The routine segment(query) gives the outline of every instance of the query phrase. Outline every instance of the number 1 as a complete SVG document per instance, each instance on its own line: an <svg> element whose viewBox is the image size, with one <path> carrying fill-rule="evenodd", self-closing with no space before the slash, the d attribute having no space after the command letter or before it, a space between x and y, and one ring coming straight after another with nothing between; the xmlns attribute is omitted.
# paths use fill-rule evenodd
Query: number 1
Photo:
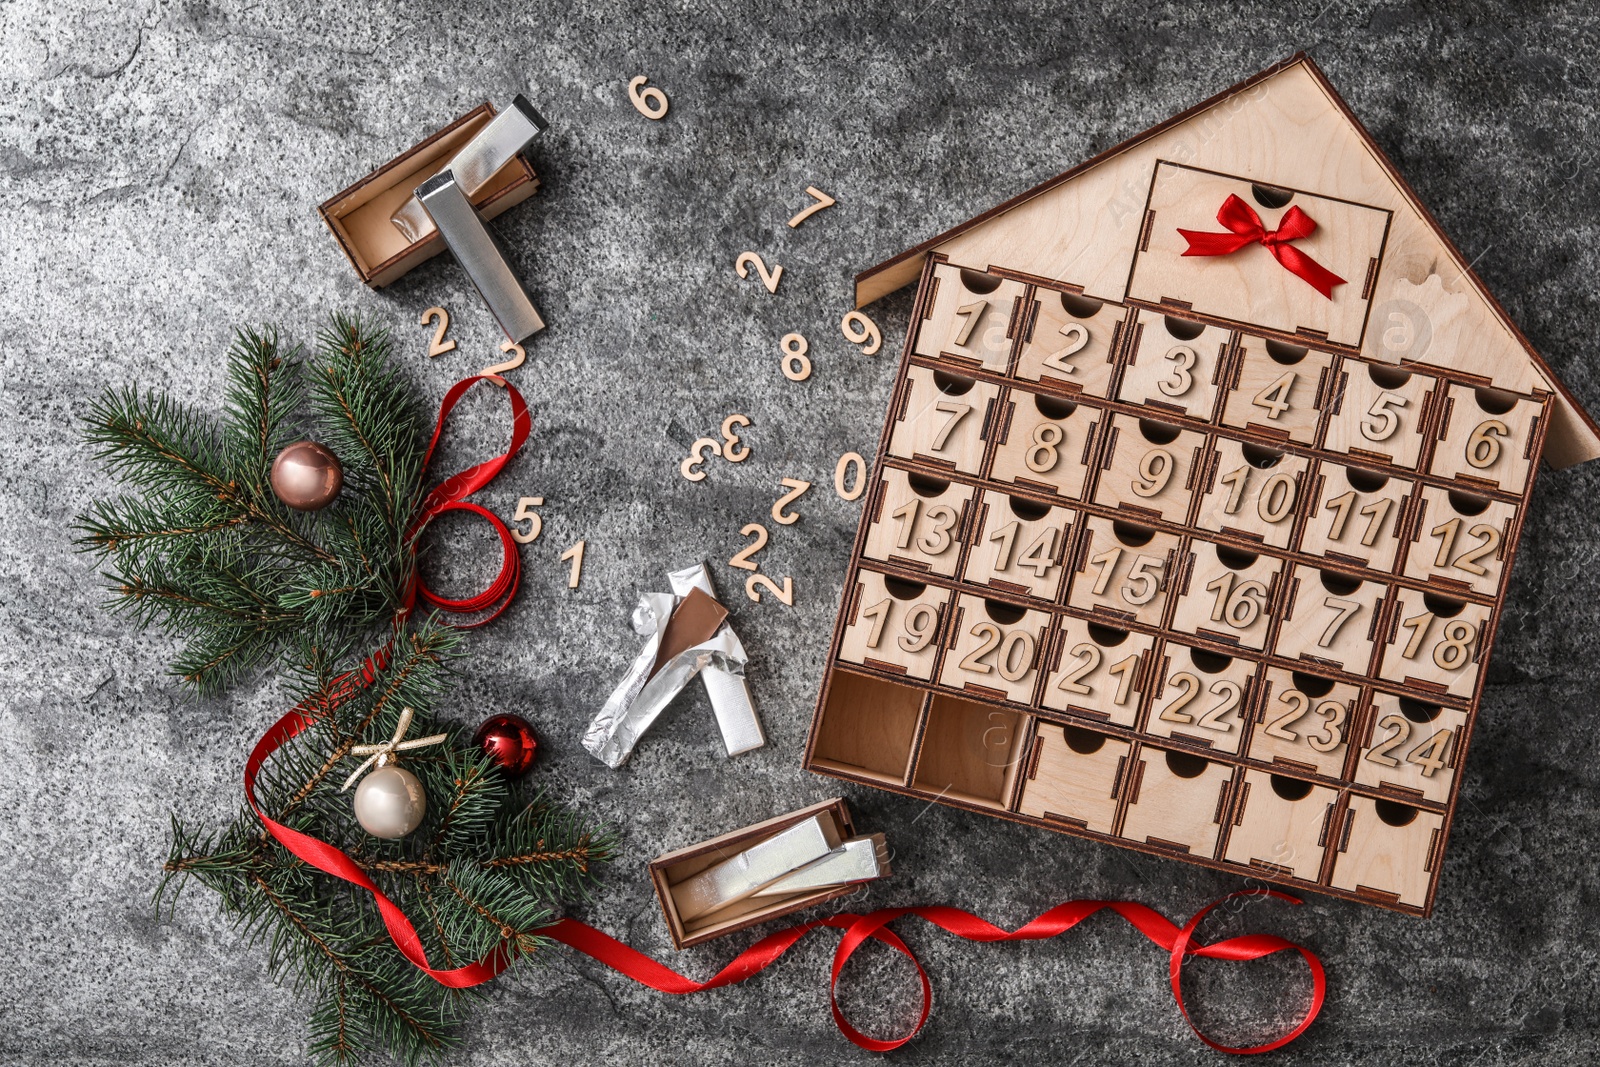
<svg viewBox="0 0 1600 1067"><path fill-rule="evenodd" d="M571 568L568 581L568 589L575 589L579 586L586 544L586 540L581 540L559 557L561 561L571 560Z"/></svg>

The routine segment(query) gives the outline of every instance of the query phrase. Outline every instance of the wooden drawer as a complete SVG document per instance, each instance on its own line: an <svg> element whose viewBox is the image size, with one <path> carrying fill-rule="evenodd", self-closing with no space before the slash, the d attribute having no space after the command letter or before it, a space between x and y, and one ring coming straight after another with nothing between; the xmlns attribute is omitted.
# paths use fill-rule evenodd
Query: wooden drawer
<svg viewBox="0 0 1600 1067"><path fill-rule="evenodd" d="M937 693L931 697L926 725L919 742L912 783L915 788L950 800L999 809L1008 809L1019 772L1030 718L1020 712Z"/></svg>
<svg viewBox="0 0 1600 1067"><path fill-rule="evenodd" d="M1018 807L1019 813L1047 820L1069 823L1096 832L1112 834L1122 786L1125 780L1131 748L1130 743L1082 728L1039 723L1035 747Z"/></svg>
<svg viewBox="0 0 1600 1067"><path fill-rule="evenodd" d="M872 496L871 519L863 554L866 558L884 562L892 562L949 577L955 576L975 491L968 485L887 467L883 471L879 491Z"/></svg>
<svg viewBox="0 0 1600 1067"><path fill-rule="evenodd" d="M1043 383L1101 398L1109 396L1126 308L1122 306L1051 289L1036 288L1030 299L1016 371L1018 379Z"/></svg>
<svg viewBox="0 0 1600 1067"><path fill-rule="evenodd" d="M1051 617L1047 612L1022 608L997 600L961 593L938 678L940 685L1030 704L1049 632Z"/></svg>
<svg viewBox="0 0 1600 1067"><path fill-rule="evenodd" d="M1363 785L1440 804L1447 803L1460 761L1460 740L1466 724L1467 712L1413 698L1375 691L1354 780Z"/></svg>
<svg viewBox="0 0 1600 1067"><path fill-rule="evenodd" d="M1512 504L1465 491L1426 486L1421 489L1417 513L1411 524L1411 536L1402 573L1428 581L1443 590L1468 591L1490 596L1498 595L1504 575L1504 553L1511 543L1517 510Z"/></svg>
<svg viewBox="0 0 1600 1067"><path fill-rule="evenodd" d="M1214 857L1233 782L1233 767L1190 753L1142 745L1135 760L1134 778L1120 836L1131 840L1197 856Z"/></svg>
<svg viewBox="0 0 1600 1067"><path fill-rule="evenodd" d="M914 350L918 355L946 360L961 365L1004 373L1008 369L1016 321L1025 287L1023 283L946 263L934 265L934 292L919 323Z"/></svg>
<svg viewBox="0 0 1600 1067"><path fill-rule="evenodd" d="M1445 693L1460 697L1471 697L1475 690L1485 646L1485 631L1491 615L1491 608L1437 594L1408 589L1395 590L1396 610L1390 621L1380 672L1382 678L1427 692Z"/></svg>
<svg viewBox="0 0 1600 1067"><path fill-rule="evenodd" d="M1075 532L1078 513L1067 508L1051 506L989 490L983 493L981 506L963 575L966 584L990 587L997 591L1054 601L1060 589L1064 573L1063 562Z"/></svg>
<svg viewBox="0 0 1600 1067"><path fill-rule="evenodd" d="M1294 568L1284 614L1273 647L1277 655L1292 659L1299 659L1356 674L1366 674L1371 668L1374 645L1387 587L1381 582L1363 580L1343 573L1300 565Z"/></svg>
<svg viewBox="0 0 1600 1067"><path fill-rule="evenodd" d="M1544 410L1543 401L1502 391L1451 383L1447 392L1447 402L1430 466L1431 473L1458 480L1468 487L1475 485L1491 487L1517 495L1523 494L1532 469L1534 445Z"/></svg>
<svg viewBox="0 0 1600 1067"><path fill-rule="evenodd" d="M1189 563L1171 625L1172 630L1236 644L1245 648L1263 650L1266 644L1285 563L1281 558L1192 538L1190 542Z"/></svg>
<svg viewBox="0 0 1600 1067"><path fill-rule="evenodd" d="M1246 769L1223 857L1230 862L1254 867L1267 873L1313 882L1318 881L1339 791L1295 778L1256 769Z"/></svg>
<svg viewBox="0 0 1600 1067"><path fill-rule="evenodd" d="M1130 337L1128 356L1118 394L1120 400L1203 420L1212 419L1231 335L1228 329L1139 308Z"/></svg>
<svg viewBox="0 0 1600 1067"><path fill-rule="evenodd" d="M1243 537L1281 548L1290 547L1308 482L1310 459L1262 444L1218 438L1211 442L1206 474L1201 484L1203 495L1195 523L1198 527Z"/></svg>
<svg viewBox="0 0 1600 1067"><path fill-rule="evenodd" d="M1226 425L1258 433L1277 439L1310 445L1316 442L1322 411L1330 399L1333 356L1329 354L1277 341L1248 336L1241 339L1231 374L1221 422Z"/></svg>
<svg viewBox="0 0 1600 1067"><path fill-rule="evenodd" d="M1064 399L1012 388L1004 401L997 434L998 443L990 475L990 479L1037 491L1080 500L1087 480L1097 428L1104 414L1103 410Z"/></svg>
<svg viewBox="0 0 1600 1067"><path fill-rule="evenodd" d="M1261 666L1258 662L1167 641L1154 673L1157 677L1144 732L1229 753L1239 753L1247 728L1255 681Z"/></svg>
<svg viewBox="0 0 1600 1067"><path fill-rule="evenodd" d="M1436 378L1385 364L1369 363L1346 357L1342 363L1335 382L1324 446L1328 451L1359 456L1366 460L1416 471L1419 465L1426 440L1429 410L1440 389Z"/></svg>
<svg viewBox="0 0 1600 1067"><path fill-rule="evenodd" d="M1177 536L1132 523L1085 515L1081 521L1085 531L1068 595L1068 603L1080 609L1154 625L1160 624L1182 544Z"/></svg>
<svg viewBox="0 0 1600 1067"><path fill-rule="evenodd" d="M1351 795L1331 880L1332 886L1415 907L1425 906L1431 877L1442 857L1443 816L1392 801Z"/></svg>
<svg viewBox="0 0 1600 1067"><path fill-rule="evenodd" d="M1360 701L1360 690L1354 685L1300 672L1292 672L1274 667L1267 669L1262 694L1255 713L1248 751L1250 759L1282 766L1286 769L1340 778Z"/></svg>
<svg viewBox="0 0 1600 1067"><path fill-rule="evenodd" d="M863 568L857 570L853 588L847 589L847 621L838 656L842 661L893 671L924 680L931 679L938 656L940 631L951 599L951 590L897 578Z"/></svg>
<svg viewBox="0 0 1600 1067"><path fill-rule="evenodd" d="M1206 441L1204 434L1152 419L1139 419L1119 413L1112 416L1110 433L1102 450L1100 462L1101 471L1093 500L1105 506L1126 509L1146 517L1179 524L1186 521L1194 488L1199 476Z"/></svg>
<svg viewBox="0 0 1600 1067"><path fill-rule="evenodd" d="M1373 570L1394 571L1398 559L1400 525L1415 482L1321 460L1315 476L1314 490L1300 541L1300 551L1310 555L1326 557Z"/></svg>
<svg viewBox="0 0 1600 1067"><path fill-rule="evenodd" d="M913 459L973 475L979 475L1000 386L921 366L911 366L906 373L907 380L890 439L889 453L902 459Z"/></svg>
<svg viewBox="0 0 1600 1067"><path fill-rule="evenodd" d="M1136 724L1143 693L1147 690L1155 638L1149 635L1070 616L1059 616L1058 632L1048 663L1048 677L1041 702L1043 707L1109 722L1131 728Z"/></svg>

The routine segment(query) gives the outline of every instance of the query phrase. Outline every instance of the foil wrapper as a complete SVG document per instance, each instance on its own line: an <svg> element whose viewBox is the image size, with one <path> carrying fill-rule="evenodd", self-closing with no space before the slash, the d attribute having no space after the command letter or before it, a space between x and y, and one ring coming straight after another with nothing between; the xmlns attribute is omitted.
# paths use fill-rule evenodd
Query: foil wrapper
<svg viewBox="0 0 1600 1067"><path fill-rule="evenodd" d="M726 907L753 895L767 885L830 854L841 842L836 821L826 812L815 816L758 842L725 860L672 886L673 900L680 919L686 922Z"/></svg>
<svg viewBox="0 0 1600 1067"><path fill-rule="evenodd" d="M432 219L449 249L465 271L510 341L519 343L543 328L544 323L527 292L511 267L494 236L450 170L445 170L418 186L415 195Z"/></svg>
<svg viewBox="0 0 1600 1067"><path fill-rule="evenodd" d="M754 895L761 898L815 891L841 885L871 881L890 874L889 856L885 837L882 833L848 840L827 855L760 888Z"/></svg>
<svg viewBox="0 0 1600 1067"><path fill-rule="evenodd" d="M728 757L735 756L765 746L765 736L742 668L746 659L743 646L729 624L724 622L722 629L731 648L735 650L739 666L737 671L731 671L716 663L708 663L701 673L701 678L718 724ZM668 574L673 593L685 597L690 589L697 588L714 598L716 594L705 565L701 563Z"/></svg>
<svg viewBox="0 0 1600 1067"><path fill-rule="evenodd" d="M523 95L519 94L513 100L511 107L497 115L439 170L452 172L466 197L474 196L549 124ZM391 217L391 223L412 243L434 232L434 222L419 200L413 195Z"/></svg>

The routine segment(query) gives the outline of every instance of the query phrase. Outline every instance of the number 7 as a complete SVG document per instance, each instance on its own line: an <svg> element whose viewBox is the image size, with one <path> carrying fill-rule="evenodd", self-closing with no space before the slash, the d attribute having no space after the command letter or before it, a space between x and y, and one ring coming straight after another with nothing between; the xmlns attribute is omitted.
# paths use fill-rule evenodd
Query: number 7
<svg viewBox="0 0 1600 1067"><path fill-rule="evenodd" d="M942 451L945 447L948 438L963 418L971 412L971 405L958 403L944 402L935 403L935 409L939 412L950 415L949 419L936 435L931 445L931 451Z"/></svg>

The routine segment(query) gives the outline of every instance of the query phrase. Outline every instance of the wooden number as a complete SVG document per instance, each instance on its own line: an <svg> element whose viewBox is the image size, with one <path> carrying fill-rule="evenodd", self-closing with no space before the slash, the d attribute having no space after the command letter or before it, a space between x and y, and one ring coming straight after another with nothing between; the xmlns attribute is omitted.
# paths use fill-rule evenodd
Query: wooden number
<svg viewBox="0 0 1600 1067"><path fill-rule="evenodd" d="M1288 711L1269 722L1264 732L1273 737L1294 742L1300 741L1303 736L1292 728L1309 713L1322 718L1316 732L1304 734L1304 739L1315 751L1327 753L1337 749L1343 742L1343 727L1349 710L1345 704L1336 700L1325 700L1312 707L1310 699L1298 690L1288 690L1280 696L1279 701Z"/></svg>
<svg viewBox="0 0 1600 1067"><path fill-rule="evenodd" d="M1372 501L1359 509L1359 514L1369 517L1368 525L1361 538L1361 544L1369 547L1375 544L1394 501L1390 498L1384 497ZM1352 491L1327 501L1324 507L1337 513L1328 533L1331 540L1341 540L1356 497L1356 492Z"/></svg>
<svg viewBox="0 0 1600 1067"><path fill-rule="evenodd" d="M1435 561L1435 567L1452 567L1480 576L1487 574L1488 570L1476 561L1495 552L1500 545L1501 535L1499 530L1487 524L1479 524L1470 528L1467 535L1480 539L1480 544L1450 559L1462 522L1461 518L1453 518L1430 531L1430 535L1439 539L1441 543Z"/></svg>
<svg viewBox="0 0 1600 1067"><path fill-rule="evenodd" d="M1156 448L1146 452L1139 463L1139 475L1133 482L1131 488L1135 494L1147 498L1157 495L1165 488L1171 477L1175 464L1172 456L1166 449Z"/></svg>
<svg viewBox="0 0 1600 1067"><path fill-rule="evenodd" d="M813 186L808 186L805 191L810 196L815 199L817 203L810 205L788 220L787 224L788 228L795 228L812 215L835 204L836 200Z"/></svg>
<svg viewBox="0 0 1600 1067"><path fill-rule="evenodd" d="M852 310L846 313L841 320L841 328L843 335L848 341L860 345L862 354L870 356L877 353L881 349L882 337L880 329L870 318L861 312Z"/></svg>
<svg viewBox="0 0 1600 1067"><path fill-rule="evenodd" d="M707 475L703 469L698 469L706 460L705 452L709 450L711 455L722 456L722 445L714 438L702 438L695 441L690 450L689 455L680 463L680 472L684 478L693 482L703 481Z"/></svg>
<svg viewBox="0 0 1600 1067"><path fill-rule="evenodd" d="M1210 685L1210 692L1221 698L1209 711L1205 712L1195 725L1219 733L1231 733L1236 723L1226 718L1239 708L1243 691L1237 683L1226 680L1220 680Z"/></svg>
<svg viewBox="0 0 1600 1067"><path fill-rule="evenodd" d="M1160 572L1164 562L1159 558L1141 555L1136 558L1129 571L1121 591L1122 598L1128 603L1140 607L1153 599L1160 587ZM1135 592L1133 587L1137 583L1140 591Z"/></svg>
<svg viewBox="0 0 1600 1067"><path fill-rule="evenodd" d="M1168 376L1158 381L1157 386L1160 392L1171 397L1180 397L1187 393L1193 385L1193 376L1191 372L1199 356L1191 346L1179 345L1169 350L1163 358L1174 363Z"/></svg>
<svg viewBox="0 0 1600 1067"><path fill-rule="evenodd" d="M1028 448L1024 456L1025 463L1028 469L1036 473L1049 473L1059 464L1059 448L1065 440L1065 431L1057 423L1045 422L1036 426L1031 435Z"/></svg>
<svg viewBox="0 0 1600 1067"><path fill-rule="evenodd" d="M1201 683L1196 676L1187 672L1181 672L1171 677L1171 682L1183 690L1172 702L1159 713L1160 720L1188 724L1193 722L1193 717L1182 709L1194 700L1201 688Z"/></svg>
<svg viewBox="0 0 1600 1067"><path fill-rule="evenodd" d="M1003 635L999 627L987 622L980 622L970 630L972 636L980 638L980 645L959 663L961 669L980 674L989 674L997 665L988 661L990 657L998 656L998 672L1007 682L1015 682L1025 677L1031 668L1035 650L1033 635L1024 630L1014 631L1008 635Z"/></svg>
<svg viewBox="0 0 1600 1067"><path fill-rule="evenodd" d="M1319 647L1330 647L1340 629L1361 607L1359 602L1328 595L1325 599L1325 606L1334 610L1335 616L1323 633L1318 642Z"/></svg>
<svg viewBox="0 0 1600 1067"><path fill-rule="evenodd" d="M523 346L509 340L504 340L500 346L500 352L505 353L515 353L510 360L484 368L480 373L482 375L490 376L492 381L504 372L519 368L525 362L526 354ZM503 382L495 381L494 384L503 386Z"/></svg>
<svg viewBox="0 0 1600 1067"><path fill-rule="evenodd" d="M754 267L762 283L769 293L775 293L783 274L783 267L777 264L769 271L762 257L753 251L747 251L739 254L736 260L736 272L741 279L748 279L748 268Z"/></svg>
<svg viewBox="0 0 1600 1067"><path fill-rule="evenodd" d="M1254 580L1242 582L1235 587L1235 574L1230 571L1220 576L1205 586L1206 591L1215 591L1214 606L1210 616L1212 621L1225 621L1235 628L1246 629L1259 618L1267 600L1267 586L1262 582Z"/></svg>
<svg viewBox="0 0 1600 1067"><path fill-rule="evenodd" d="M1404 761L1422 767L1422 777L1429 778L1445 764L1453 737L1453 731L1441 728L1404 756ZM1413 729L1411 723L1401 715L1388 715L1378 724L1379 728L1392 731L1389 737L1375 746L1366 754L1365 759L1378 765L1392 768L1400 766L1401 760L1389 754L1409 740Z"/></svg>
<svg viewBox="0 0 1600 1067"><path fill-rule="evenodd" d="M886 596L883 600L861 609L861 616L862 620L871 619L872 623L866 642L866 648L877 648L880 643L885 624L892 610L893 598Z"/></svg>
<svg viewBox="0 0 1600 1067"><path fill-rule="evenodd" d="M669 108L669 102L665 94L658 88L651 86L640 91L640 86L647 84L648 76L640 75L631 79L628 85L629 99L638 111L648 119L658 121L665 117Z"/></svg>
<svg viewBox="0 0 1600 1067"><path fill-rule="evenodd" d="M1001 571L1008 570L1011 565L1016 536L1020 528L1020 522L1013 521L998 529L988 540L1000 542L1000 548L997 554L995 569Z"/></svg>
<svg viewBox="0 0 1600 1067"><path fill-rule="evenodd" d="M522 497L518 501L512 522L529 521L527 531L511 530L514 540L522 544L531 543L537 539L542 531L542 519L532 508L544 504L543 497Z"/></svg>
<svg viewBox="0 0 1600 1067"><path fill-rule="evenodd" d="M936 411L951 416L935 436L929 450L936 452L943 450L950 436L957 426L972 410L971 404L951 402L939 402L934 405Z"/></svg>
<svg viewBox="0 0 1600 1067"><path fill-rule="evenodd" d="M990 536L989 540L1000 542L995 569L999 571L1010 570L1014 562L1020 568L1032 570L1037 578L1043 579L1055 565L1054 557L1058 530L1052 527L1044 529L1029 545L1020 556L1013 560L1016 537L1020 530L1020 522L1014 521L1002 527Z"/></svg>
<svg viewBox="0 0 1600 1067"><path fill-rule="evenodd" d="M792 381L798 382L806 380L811 375L812 365L806 354L809 346L804 336L796 332L792 332L783 336L780 342L780 348L785 353L781 361L781 369L785 377Z"/></svg>
<svg viewBox="0 0 1600 1067"><path fill-rule="evenodd" d="M1258 514L1266 522L1274 524L1282 521L1292 513L1296 502L1297 485L1293 476L1286 473L1278 473L1269 478L1263 487L1258 502Z"/></svg>
<svg viewBox="0 0 1600 1067"><path fill-rule="evenodd" d="M896 639L899 646L907 652L914 653L921 651L931 642L937 630L938 610L930 604L916 604L909 610L904 624L905 634Z"/></svg>
<svg viewBox="0 0 1600 1067"><path fill-rule="evenodd" d="M1230 487L1229 496L1224 505L1224 513L1230 515L1237 514L1241 505L1243 492L1249 480L1251 468L1247 465L1224 474L1219 477L1219 481Z"/></svg>
<svg viewBox="0 0 1600 1067"><path fill-rule="evenodd" d="M722 456L729 462L734 463L742 462L750 456L751 450L747 447L740 447L741 439L734 427L739 426L747 428L752 425L751 419L746 415L735 413L728 416L722 423L720 429L723 436Z"/></svg>
<svg viewBox="0 0 1600 1067"><path fill-rule="evenodd" d="M1067 343L1060 349L1044 358L1041 365L1046 368L1058 371L1067 375L1075 374L1075 368L1064 361L1083 349L1088 345L1090 338L1088 329L1079 323L1069 323L1061 327L1060 333L1067 338Z"/></svg>
<svg viewBox="0 0 1600 1067"><path fill-rule="evenodd" d="M925 515L932 527L916 538L920 500L914 498L890 515L900 523L895 546L902 549L910 549L914 536L917 549L931 555L940 555L953 544L950 532L959 520L959 514L953 506L941 504L930 507Z"/></svg>
<svg viewBox="0 0 1600 1067"><path fill-rule="evenodd" d="M781 588L766 576L759 574L752 574L747 578L745 586L747 595L752 601L759 603L762 597L761 589L771 593L785 606L793 606L793 586L791 577L784 577Z"/></svg>
<svg viewBox="0 0 1600 1067"><path fill-rule="evenodd" d="M1402 653L1403 658L1415 658L1421 647L1427 632L1435 616L1430 612L1425 612L1401 621L1401 627L1412 631L1411 637Z"/></svg>
<svg viewBox="0 0 1600 1067"><path fill-rule="evenodd" d="M1267 419L1276 420L1291 406L1289 397L1297 379L1297 372L1289 371L1283 375L1253 398L1252 403L1267 410Z"/></svg>
<svg viewBox="0 0 1600 1067"><path fill-rule="evenodd" d="M1093 688L1079 681L1098 668L1104 656L1096 645L1084 642L1071 649L1069 654L1079 661L1078 665L1058 683L1057 688L1068 693L1088 695L1093 693Z"/></svg>
<svg viewBox="0 0 1600 1067"><path fill-rule="evenodd" d="M1508 436L1510 431L1506 423L1496 419L1490 419L1479 425L1469 437L1465 452L1466 461L1474 468L1481 469L1491 466L1498 460L1502 446L1500 438Z"/></svg>
<svg viewBox="0 0 1600 1067"><path fill-rule="evenodd" d="M1113 547L1091 558L1088 564L1101 567L1092 590L1093 594L1098 596L1104 595L1113 576L1114 571L1123 553L1123 549L1119 547Z"/></svg>
<svg viewBox="0 0 1600 1067"><path fill-rule="evenodd" d="M429 325L435 318L439 321L427 352L427 356L434 357L456 350L457 344L455 340L446 340L445 336L450 324L449 312L441 306L433 306L423 312L418 325Z"/></svg>
<svg viewBox="0 0 1600 1067"><path fill-rule="evenodd" d="M1310 710L1310 699L1304 694L1296 690L1288 690L1279 696L1279 703L1290 709L1267 724L1264 731L1269 736L1297 743L1301 736L1291 728Z"/></svg>
<svg viewBox="0 0 1600 1067"><path fill-rule="evenodd" d="M1361 419L1360 430L1363 436L1374 442L1383 442L1392 436L1400 426L1399 410L1405 408L1409 404L1409 399L1399 394L1385 391L1381 393Z"/></svg>
<svg viewBox="0 0 1600 1067"><path fill-rule="evenodd" d="M844 500L851 501L860 498L866 487L867 466L863 457L855 452L847 452L841 457L836 466L834 478L834 485L837 495ZM848 472L854 467L855 475L852 483ZM852 486L847 489L847 482Z"/></svg>
<svg viewBox="0 0 1600 1067"><path fill-rule="evenodd" d="M978 300L958 308L956 312L957 316L964 316L964 321L956 326L955 331L952 335L952 344L956 346L963 346L967 344L968 340L976 325L980 320L988 306L988 300Z"/></svg>
<svg viewBox="0 0 1600 1067"><path fill-rule="evenodd" d="M788 490L773 505L770 513L775 522L785 525L793 524L801 517L797 514L787 511L787 507L811 488L811 482L793 478L783 478L780 483Z"/></svg>
<svg viewBox="0 0 1600 1067"><path fill-rule="evenodd" d="M758 523L750 523L741 528L740 535L746 537L753 537L753 542L742 549L729 559L729 565L733 568L757 571L759 566L753 559L754 554L764 548L769 541L769 534L765 527Z"/></svg>
<svg viewBox="0 0 1600 1067"><path fill-rule="evenodd" d="M571 567L568 580L568 589L577 589L580 582L586 544L585 540L581 540L559 557L561 561L571 561Z"/></svg>
<svg viewBox="0 0 1600 1067"><path fill-rule="evenodd" d="M1443 670L1458 670L1467 665L1473 656L1471 646L1477 635L1476 627L1462 620L1453 620L1445 625L1443 632L1444 639L1435 646L1432 657L1436 665Z"/></svg>

